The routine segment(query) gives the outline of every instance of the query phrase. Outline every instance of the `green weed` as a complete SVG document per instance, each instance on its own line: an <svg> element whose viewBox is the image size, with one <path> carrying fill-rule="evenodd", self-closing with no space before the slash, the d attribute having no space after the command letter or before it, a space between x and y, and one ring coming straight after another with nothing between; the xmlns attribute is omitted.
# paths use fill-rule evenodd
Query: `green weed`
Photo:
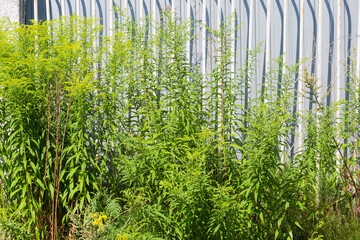
<svg viewBox="0 0 360 240"><path fill-rule="evenodd" d="M233 30L227 20L216 30L208 29L213 68L210 74L204 75L187 59L186 44L190 39L191 21L181 21L172 13L164 11L158 24L149 18L134 22L119 11L119 17L112 37L102 37L102 43L93 47L101 28L94 21L73 17L20 27L2 23L0 34L0 130L1 228L4 238L17 239L335 239L345 236L354 237L359 215L358 127L359 79L354 70L349 66L349 99L325 107L314 78L306 73L301 78L307 87L297 92L313 103L314 110L293 115L296 74L298 66L286 66L278 58L266 77L264 85L254 99L248 96L253 90L248 82L253 76L259 49L249 53L251 58L247 65L237 71L232 68L234 54L231 49ZM294 127L300 121L304 122L304 145L299 149L290 144L290 136L299 134ZM150 34L149 27L155 27L156 33Z"/></svg>

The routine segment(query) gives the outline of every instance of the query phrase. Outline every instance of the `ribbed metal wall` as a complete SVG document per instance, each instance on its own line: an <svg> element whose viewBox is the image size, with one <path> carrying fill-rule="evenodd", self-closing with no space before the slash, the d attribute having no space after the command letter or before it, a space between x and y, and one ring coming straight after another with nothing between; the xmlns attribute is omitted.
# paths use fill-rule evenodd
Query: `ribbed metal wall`
<svg viewBox="0 0 360 240"><path fill-rule="evenodd" d="M57 18L62 15L69 15L76 14L88 17L96 16L104 27L104 34L108 34L114 18L113 6L117 5L124 9L128 9L128 14L137 19L152 14L155 19L159 20L161 11L167 9L174 11L182 19L191 17L195 23L204 23L213 28L217 28L220 22L235 12L237 17L232 24L240 27L233 36L238 39L234 42L233 47L236 51L234 69L241 68L248 59L248 49L253 50L259 43L263 42L262 48L264 51L259 54L257 60L258 64L255 76L251 81L252 95L256 95L261 83L265 81L264 75L272 66L265 64L272 58L277 58L286 52L284 60L291 65L302 59L308 58L299 68L306 67L311 74L320 79L324 96L329 86L333 85L333 91L326 99L326 103L349 97L345 89L349 80L346 73L345 63L350 64L348 53L354 48L360 49L360 20L359 16L360 8L360 1L356 0L27 0L27 19L36 18L43 20ZM211 72L211 64L209 60L211 51L204 42L205 29L200 25L191 33L200 36L189 46L191 63L199 65L202 72ZM308 100L298 97L297 110L304 110L313 108ZM359 53L356 69L360 74L360 55ZM297 89L303 88L303 83L299 80L296 84ZM299 74L295 74L293 78L297 79Z"/></svg>
<svg viewBox="0 0 360 240"><path fill-rule="evenodd" d="M241 27L233 36L239 39L234 42L234 48L237 52L235 57L236 63L235 69L240 68L247 59L247 49L254 49L261 41L264 52L260 54L258 60L259 64L255 80L260 83L265 79L261 78L267 71L266 61L286 53L286 63L295 64L299 59L308 58L309 60L303 64L316 78L320 78L324 88L332 83L336 89L330 97L328 102L341 98L345 98L345 89L347 78L344 69L344 64L347 60L347 56L350 50L360 45L359 37L360 21L359 16L360 1L356 0L26 0L27 21L36 17L40 20L59 18L60 15L69 15L76 14L88 17L95 16L104 27L104 34L108 34L111 27L114 16L112 9L115 5L128 9L128 13L136 19L151 14L159 21L161 10L170 9L176 12L180 18L191 18L196 22L205 23L212 28L216 28L222 20L229 16L233 12L237 13L237 18L232 25ZM204 48L202 42L204 31L200 26L192 34L198 34L199 38L190 48L192 62L204 67L201 63L205 55L209 55L209 49ZM257 83L253 83L254 88ZM307 103L303 103L306 108Z"/></svg>

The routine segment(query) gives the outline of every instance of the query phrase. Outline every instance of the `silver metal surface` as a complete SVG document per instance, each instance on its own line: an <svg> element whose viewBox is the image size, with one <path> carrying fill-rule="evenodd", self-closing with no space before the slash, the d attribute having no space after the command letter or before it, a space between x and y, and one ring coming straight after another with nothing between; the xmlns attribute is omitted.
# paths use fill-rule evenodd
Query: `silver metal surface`
<svg viewBox="0 0 360 240"><path fill-rule="evenodd" d="M344 66L350 50L356 47L360 48L360 17L358 13L360 6L360 1L350 0L66 0L34 0L27 2L27 19L38 16L39 20L58 18L62 15L69 15L76 14L88 17L95 16L104 27L103 34L109 35L114 27L112 5L116 5L126 10L126 14L136 19L152 14L155 21L160 21L160 11L169 9L175 12L180 19L193 18L195 28L193 32L199 39L187 44L188 56L190 63L198 65L201 72L210 73L213 66L211 59L214 50L206 39L207 31L201 23L206 25L213 29L217 29L222 21L227 19L235 11L237 16L229 25L240 28L236 31L236 39L232 48L236 51L235 64L230 67L236 71L241 67L247 65L249 58L247 49L254 50L260 43L262 49L252 61L256 62L255 73L249 80L250 88L245 91L250 99L257 96L266 80L264 76L270 69L269 60L285 54L283 59L285 63L292 65L302 59L307 59L299 68L306 68L309 73L319 79L318 84L322 92L321 96L328 105L337 100L350 97L346 92L346 74ZM298 94L297 99L297 110L308 110L316 107ZM302 81L297 81L296 85L298 92L305 87ZM358 61L356 67L358 75L360 71L360 54L355 57ZM326 91L334 86L332 93L326 97ZM295 73L294 80L301 77L302 73ZM150 26L150 33L155 33L156 29ZM302 127L300 123L296 128L299 133ZM282 73L286 71L285 67L282 67ZM38 1L38 8L33 7ZM39 9L38 15L34 9ZM51 13L47 13L50 8Z"/></svg>

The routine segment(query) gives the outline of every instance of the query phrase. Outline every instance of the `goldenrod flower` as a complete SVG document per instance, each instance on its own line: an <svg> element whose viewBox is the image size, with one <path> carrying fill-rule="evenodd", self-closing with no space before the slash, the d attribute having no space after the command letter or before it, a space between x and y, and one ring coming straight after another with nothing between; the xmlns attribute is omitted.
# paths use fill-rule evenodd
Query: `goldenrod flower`
<svg viewBox="0 0 360 240"><path fill-rule="evenodd" d="M104 228L103 223L103 219L105 220L107 219L107 215L103 215L105 214L101 212L100 214L101 214L98 218L93 221L93 225L98 227L101 230L99 231L103 231ZM92 218L96 218L98 215L97 213L93 213L95 214L91 215Z"/></svg>
<svg viewBox="0 0 360 240"><path fill-rule="evenodd" d="M129 239L125 236L120 235L122 234L117 234L116 239L119 240L127 240Z"/></svg>
<svg viewBox="0 0 360 240"><path fill-rule="evenodd" d="M97 219L93 221L93 224L94 226L99 225L100 222L99 219Z"/></svg>

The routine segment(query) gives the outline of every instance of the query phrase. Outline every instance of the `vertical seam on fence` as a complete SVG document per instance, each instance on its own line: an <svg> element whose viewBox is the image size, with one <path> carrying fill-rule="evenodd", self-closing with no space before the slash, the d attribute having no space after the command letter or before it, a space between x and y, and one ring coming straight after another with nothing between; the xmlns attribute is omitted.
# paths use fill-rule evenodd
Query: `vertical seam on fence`
<svg viewBox="0 0 360 240"><path fill-rule="evenodd" d="M358 15L358 19L357 34L357 46L356 53L357 51L356 58L356 73L355 80L356 78L355 86L353 86L355 91L355 98L357 102L359 98L358 89L359 91L359 86L358 81L360 74L360 53L358 52L360 49L360 15ZM360 11L360 2L359 0L358 7L358 14ZM356 153L357 149L355 149L354 152ZM359 166L359 162L358 164L355 166ZM357 111L358 113L360 112L358 111ZM357 157L356 155L354 156Z"/></svg>
<svg viewBox="0 0 360 240"><path fill-rule="evenodd" d="M265 58L266 69L265 76L266 74L265 83L265 95L266 97L269 92L269 84L270 78L269 76L270 68L271 46L271 9L272 11L271 6L272 0L267 0L266 28L266 60ZM266 98L265 96L265 102L269 101L268 100L267 96Z"/></svg>
<svg viewBox="0 0 360 240"><path fill-rule="evenodd" d="M75 2L76 5L75 8L76 6L75 10L77 15L80 16L80 0L76 0L76 4Z"/></svg>
<svg viewBox="0 0 360 240"><path fill-rule="evenodd" d="M96 8L95 10L96 4L96 0L91 0L91 17L94 18L96 17Z"/></svg>
<svg viewBox="0 0 360 240"><path fill-rule="evenodd" d="M34 21L37 22L38 22L38 0L34 0Z"/></svg>
<svg viewBox="0 0 360 240"><path fill-rule="evenodd" d="M317 87L318 89L321 85L322 69L322 56L323 52L322 45L322 36L323 14L323 0L319 0L318 5L318 19L318 28L317 47L317 74L316 78L320 80L317 81Z"/></svg>
<svg viewBox="0 0 360 240"><path fill-rule="evenodd" d="M299 135L299 150L301 150L303 146L304 129L304 125L301 118L300 114L304 113L303 112L303 106L304 106L303 102L304 98L302 97L302 93L304 85L303 83L304 67L303 61L304 55L304 0L300 0L300 38L299 55L299 59L301 63L299 66L299 76L297 80L298 82L298 97L297 99L298 103L298 107L297 111L299 112L298 120L299 128L298 127Z"/></svg>
<svg viewBox="0 0 360 240"><path fill-rule="evenodd" d="M336 47L336 97L336 101L337 103L340 99L341 91L340 85L341 81L341 10L342 0L338 0L337 9L337 37L336 42L337 40ZM336 156L337 158L338 170L340 173L340 164L341 152L340 154L341 149L338 149ZM340 109L336 109L336 119L337 127L339 127L340 121ZM340 131L338 136L337 137L340 144Z"/></svg>
<svg viewBox="0 0 360 240"><path fill-rule="evenodd" d="M252 37L253 39L253 28L254 22L253 24L254 18L254 13L255 9L253 8L255 8L254 3L255 0L250 0L251 2L250 7L250 11L249 28L249 34L248 38L249 42L249 49L250 51L253 50Z"/></svg>
<svg viewBox="0 0 360 240"><path fill-rule="evenodd" d="M203 0L202 11L203 9L203 23L202 40L202 72L204 75L204 81L206 78L206 42L207 24L206 16L207 4L207 0Z"/></svg>
<svg viewBox="0 0 360 240"><path fill-rule="evenodd" d="M139 14L140 24L142 24L142 20L144 16L144 0L138 0L140 1L139 8Z"/></svg>
<svg viewBox="0 0 360 240"><path fill-rule="evenodd" d="M231 23L231 27L230 31L233 31L231 37L231 63L230 67L231 71L231 76L230 74L231 81L230 79L231 85L231 97L234 97L235 95L235 91L234 87L236 83L235 82L235 66L236 58L235 49L236 35L235 22L237 18L237 14L235 12L234 0L231 0L231 4L230 8L231 10L230 15ZM230 119L230 133L229 140L231 140L231 134L233 133L233 129L234 129ZM231 106L232 109L235 109L234 106ZM236 100L233 102L236 103ZM226 141L228 140L227 138Z"/></svg>
<svg viewBox="0 0 360 240"><path fill-rule="evenodd" d="M111 37L113 33L113 24L114 20L113 13L113 0L108 0L108 37ZM110 45L111 47L111 44Z"/></svg>
<svg viewBox="0 0 360 240"><path fill-rule="evenodd" d="M215 87L217 96L222 100L216 102L216 107L215 114L217 114L216 118L217 118L215 129L219 130L218 131L220 143L219 141L218 151L220 155L223 142L224 141L222 132L223 130L223 126L222 122L223 114L221 105L223 104L223 88L221 88L221 85L223 81L223 77L222 73L220 73L220 78L221 80L218 79ZM222 59L223 57L223 37L221 32L220 35L220 39L216 39L217 37L218 36L214 36L215 50L216 51L215 55L215 59L219 59L217 55L218 53L219 55L219 48L220 46L220 64L222 65L224 60ZM216 14L217 12L217 30L220 31L223 26L222 24L223 24L221 20L222 5L222 1L218 1ZM223 71L223 66L221 66L221 72ZM219 63L215 62L215 66ZM221 95L220 92L220 88L221 90Z"/></svg>
<svg viewBox="0 0 360 240"><path fill-rule="evenodd" d="M108 5L107 7L108 13L108 28L107 30L108 34L107 34L110 40L109 49L111 52L113 47L112 45L113 41L112 36L113 36L114 24L113 7L113 0L109 0L107 1Z"/></svg>
<svg viewBox="0 0 360 240"><path fill-rule="evenodd" d="M248 39L249 45L248 43L249 49L246 51L252 51L254 50L253 41L253 29L255 28L254 26L255 0L249 0L251 1L250 5L249 22L249 30ZM256 94L257 84L256 80L255 79L252 83L250 77L249 69L247 69L248 79L251 83L250 84L250 89L249 94L250 96L254 94ZM251 67L252 67L253 62L253 53L251 53L251 55L249 59L248 60L248 66Z"/></svg>
<svg viewBox="0 0 360 240"><path fill-rule="evenodd" d="M153 22L152 20L153 24L151 30L152 35L154 35L151 37L155 37L154 36L156 32L157 15L156 6L157 8L156 1L157 0L152 0L154 1L151 1L152 5L151 7L153 15L152 18Z"/></svg>
<svg viewBox="0 0 360 240"><path fill-rule="evenodd" d="M287 53L288 49L287 50L288 43L287 45L288 38L287 33L288 35L288 16L289 0L284 0L284 8L283 15L284 13L283 32L283 48L282 71L282 79L284 79L284 77L283 76L286 75L286 68L288 57L287 58L288 52ZM284 163L287 156L284 156L284 154L282 154L282 158L281 159L283 163ZM280 140L282 144L285 140L285 138L283 135ZM281 149L284 153L286 153L285 149L285 145L283 145Z"/></svg>
<svg viewBox="0 0 360 240"><path fill-rule="evenodd" d="M124 14L125 16L124 17L126 18L128 14L128 4L127 0L122 0L123 6L122 10L123 9L124 10ZM155 1L156 3L156 0Z"/></svg>
<svg viewBox="0 0 360 240"><path fill-rule="evenodd" d="M284 27L283 34L283 66L282 73L284 74L286 71L286 66L288 58L287 56L288 54L287 44L288 38L287 33L288 35L288 4L289 0L284 0L284 24L283 29Z"/></svg>
<svg viewBox="0 0 360 240"><path fill-rule="evenodd" d="M61 0L61 16L65 16L65 0Z"/></svg>
<svg viewBox="0 0 360 240"><path fill-rule="evenodd" d="M336 57L337 60L336 65L336 101L340 100L340 96L341 92L340 93L341 73L341 10L342 0L338 0L337 9L337 30ZM340 111L337 111L336 113L337 122L339 117Z"/></svg>
<svg viewBox="0 0 360 240"><path fill-rule="evenodd" d="M91 0L91 18L93 18L92 29L92 31L94 31L95 36L93 44L93 50L95 51L97 44L97 40L96 40L98 36L96 36L96 34L94 30L96 26L96 20L95 22L96 14L96 0ZM93 67L96 72L97 69L97 63L94 61ZM95 72L95 79L97 79L97 75ZM94 56L95 58L95 55Z"/></svg>
<svg viewBox="0 0 360 240"><path fill-rule="evenodd" d="M50 20L50 0L46 0L46 20Z"/></svg>
<svg viewBox="0 0 360 240"><path fill-rule="evenodd" d="M358 15L358 19L357 34L357 52L356 59L357 57L356 66L356 75L357 77L360 76L360 53L358 52L360 49L360 15ZM358 13L360 13L360 2L359 0L358 7Z"/></svg>
<svg viewBox="0 0 360 240"><path fill-rule="evenodd" d="M191 4L190 0L187 0L186 11L186 20L190 20L191 18ZM190 38L186 43L186 55L188 63L190 63L190 56L191 58L190 49ZM190 31L189 32L190 34Z"/></svg>
<svg viewBox="0 0 360 240"><path fill-rule="evenodd" d="M322 66L322 35L323 15L323 0L319 0L318 5L318 30L317 35L318 33L317 40L317 48L316 50L318 55L317 55L316 59L317 63L316 76L316 89L314 94L319 98L322 95L317 95L318 94L317 90L321 89ZM316 168L318 169L316 177L317 184L316 185L316 204L319 204L320 194L319 190L320 190L319 173L320 167L319 161L320 160L316 161ZM319 124L320 111L317 111L316 116L317 127ZM322 106L318 106L316 107L320 107Z"/></svg>
<svg viewBox="0 0 360 240"><path fill-rule="evenodd" d="M231 0L230 14L231 18L231 27L230 31L233 31L231 38L231 54L234 54L232 57L231 66L230 65L231 73L231 78L234 78L235 66L235 54L234 55L235 50L235 43L236 39L235 32L236 34L235 27L235 20L237 17L235 13L235 11L234 0Z"/></svg>

